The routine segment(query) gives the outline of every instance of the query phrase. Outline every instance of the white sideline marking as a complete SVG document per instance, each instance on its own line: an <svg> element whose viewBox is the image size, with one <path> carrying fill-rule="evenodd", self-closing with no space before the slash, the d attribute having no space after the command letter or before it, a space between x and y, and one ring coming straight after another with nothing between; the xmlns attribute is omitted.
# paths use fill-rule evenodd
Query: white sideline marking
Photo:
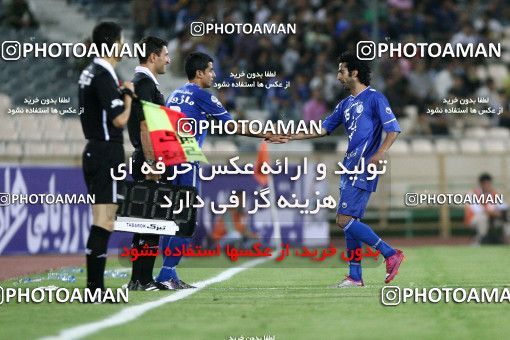
<svg viewBox="0 0 510 340"><path fill-rule="evenodd" d="M120 325L136 319L145 313L162 305L183 299L195 293L212 284L227 280L239 273L247 269L258 265L270 259L271 258L264 258L247 262L238 267L232 268L222 272L216 276L199 282L193 283L197 288L193 289L180 290L170 295L158 300L124 308L117 313L103 320L85 324L62 330L57 336L50 336L42 338L44 340L54 340L79 339L107 328Z"/></svg>

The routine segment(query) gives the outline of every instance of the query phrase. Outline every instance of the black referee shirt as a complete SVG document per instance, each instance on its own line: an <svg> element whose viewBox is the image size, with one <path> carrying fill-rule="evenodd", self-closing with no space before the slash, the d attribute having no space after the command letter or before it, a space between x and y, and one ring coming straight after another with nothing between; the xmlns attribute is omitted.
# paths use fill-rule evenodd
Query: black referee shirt
<svg viewBox="0 0 510 340"><path fill-rule="evenodd" d="M165 105L163 94L157 88L158 83L148 68L139 66L135 69L135 74L132 81L134 85L135 92L139 99L154 103L158 105ZM133 101L131 114L128 123L128 129L130 141L135 149L141 149L142 147L140 133L140 122L145 120L141 103L138 101Z"/></svg>
<svg viewBox="0 0 510 340"><path fill-rule="evenodd" d="M116 74L112 66L106 60L99 58L95 58L93 62L82 71L79 81L79 107L84 109L80 117L83 131L86 139L104 141L123 143L122 128L118 128L113 125L113 120L124 111L124 103L119 88L119 82Z"/></svg>

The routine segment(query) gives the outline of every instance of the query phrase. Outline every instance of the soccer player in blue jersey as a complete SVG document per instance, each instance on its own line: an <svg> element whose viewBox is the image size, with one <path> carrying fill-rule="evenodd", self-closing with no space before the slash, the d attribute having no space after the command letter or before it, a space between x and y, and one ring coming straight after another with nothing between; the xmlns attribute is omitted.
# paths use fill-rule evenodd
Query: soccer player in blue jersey
<svg viewBox="0 0 510 340"><path fill-rule="evenodd" d="M342 123L345 128L349 138L348 148L343 163L346 169L351 171L362 165L362 157L366 161L366 165L372 163L377 166L381 165L379 161L385 160L385 154L396 139L401 130L386 98L383 94L370 87L370 68L367 62L359 59L352 53L346 52L340 57L337 78L344 87L352 94L340 102L336 107L333 113L324 120L320 134L295 134L290 140L316 138L328 135ZM346 247L349 254L356 249L361 247L363 242L381 252L386 262L386 272L385 283L392 281L396 274L404 257L402 251L393 248L385 242L367 225L359 221L363 216L371 193L376 190L378 178L368 179L372 175L366 172L353 176L348 174L342 175L340 179L340 194L336 220L336 224L343 229L346 239ZM364 285L362 277L361 262L353 260L349 262L349 275L335 287L358 287ZM381 142L383 129L386 133L386 138Z"/></svg>
<svg viewBox="0 0 510 340"><path fill-rule="evenodd" d="M185 71L189 82L174 91L167 99L166 106L180 111L186 114L187 118L195 119L197 126L200 120L214 119L226 122L233 121L233 117L223 106L217 98L204 89L212 87L215 76L212 57L204 53L197 52L189 54L185 62ZM162 267L156 281L172 289L194 288L178 278L175 268L180 261L181 257L172 256L164 257ZM200 190L200 181L198 177L199 162L192 162L192 170L177 176L171 184L193 186ZM274 143L283 143L288 141L289 137L267 134L253 134L248 131L242 132L239 124L237 134L253 137L264 138ZM165 236L162 241L163 249L167 246L171 249L189 244L189 238L173 236ZM198 130L195 136L200 147L203 145L207 132ZM184 165L173 166L169 171L184 170Z"/></svg>

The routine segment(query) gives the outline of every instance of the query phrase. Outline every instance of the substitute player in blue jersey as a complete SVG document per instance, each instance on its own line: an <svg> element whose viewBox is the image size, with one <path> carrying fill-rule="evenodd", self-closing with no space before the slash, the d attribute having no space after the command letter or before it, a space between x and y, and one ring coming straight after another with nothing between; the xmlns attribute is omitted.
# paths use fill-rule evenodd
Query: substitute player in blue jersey
<svg viewBox="0 0 510 340"><path fill-rule="evenodd" d="M233 117L223 106L217 98L204 89L212 87L215 76L213 65L213 59L207 54L197 52L189 54L185 62L185 71L189 82L174 91L167 99L166 106L180 111L186 114L187 118L193 119L198 126L200 120L214 119L226 122L233 121ZM156 281L172 289L194 288L179 279L175 269L182 256L164 256L163 265ZM193 186L200 190L200 181L198 176L199 162L194 162L181 165L177 165L169 169L170 174L177 169L182 172L192 166L191 170L177 176L171 184ZM273 143L283 143L288 141L289 137L267 134L253 134L248 131L242 131L239 124L236 134L252 137L265 138ZM163 249L167 246L171 249L185 245L189 242L189 238L173 236L165 236L162 241ZM207 132L198 130L195 136L200 147L203 145Z"/></svg>
<svg viewBox="0 0 510 340"><path fill-rule="evenodd" d="M336 107L333 113L324 120L320 134L296 134L291 139L305 139L321 137L329 134L341 124L345 127L349 139L348 148L343 163L347 170L352 171L363 165L372 163L379 167L385 158L385 154L396 139L400 130L398 123L385 96L369 86L370 82L370 68L367 62L359 59L352 53L346 52L340 57L337 78L346 90L350 91L351 95L340 102ZM362 246L362 242L380 251L386 262L386 272L385 283L389 283L395 276L404 257L402 251L391 247L386 243L367 225L359 221L363 216L371 193L376 190L378 177L368 180L371 175L366 171L361 174L353 175L345 174L340 177L340 194L336 220L337 225L344 230L348 254ZM349 275L335 286L340 288L363 286L361 262L353 260L349 262ZM383 130L387 133L385 139L381 144Z"/></svg>

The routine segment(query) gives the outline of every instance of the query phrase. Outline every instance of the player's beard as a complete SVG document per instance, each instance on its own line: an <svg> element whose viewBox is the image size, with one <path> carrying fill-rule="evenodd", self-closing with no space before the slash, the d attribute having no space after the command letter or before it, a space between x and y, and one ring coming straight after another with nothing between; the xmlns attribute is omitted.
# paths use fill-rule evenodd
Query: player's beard
<svg viewBox="0 0 510 340"><path fill-rule="evenodd" d="M345 82L340 81L342 86L344 89L345 90L350 91L350 89L348 83L344 81Z"/></svg>

